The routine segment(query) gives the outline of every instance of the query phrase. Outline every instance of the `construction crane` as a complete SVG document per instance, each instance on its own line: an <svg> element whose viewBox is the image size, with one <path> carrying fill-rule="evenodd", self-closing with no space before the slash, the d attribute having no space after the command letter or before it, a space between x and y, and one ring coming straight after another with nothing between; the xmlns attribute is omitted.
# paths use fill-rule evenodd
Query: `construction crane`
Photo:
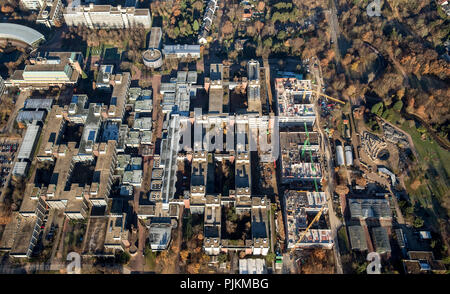
<svg viewBox="0 0 450 294"><path fill-rule="evenodd" d="M306 229L301 234L298 240L291 249L291 253L297 248L299 244L303 239L306 235L309 230L313 224L319 220L323 212L326 207L325 204L319 211L314 218L310 223Z"/></svg>
<svg viewBox="0 0 450 294"><path fill-rule="evenodd" d="M327 95L319 91L314 90L310 90L310 91L326 98L329 100L331 100L341 104L344 105L347 103L345 102L340 100Z"/></svg>
<svg viewBox="0 0 450 294"><path fill-rule="evenodd" d="M319 211L311 222L307 227L306 230L302 232L299 238L299 239L293 247L292 246L291 253L294 250L303 239L311 227L315 222L319 220L323 212L326 207L326 205L324 205ZM304 122L305 131L307 136L307 139L306 139L301 152L302 156L304 155L305 150L307 146L310 146L310 139L308 129L306 122ZM318 187L316 179L314 177L315 191L318 192ZM311 162L313 164L312 153L311 148L309 148L309 153ZM316 171L314 165L312 164L312 170L315 172Z"/></svg>
<svg viewBox="0 0 450 294"><path fill-rule="evenodd" d="M336 98L334 98L321 92L317 90L309 89L303 89L303 101L306 97L306 92L309 91L310 91L320 96L322 96L329 100L331 100L333 101L341 104L344 105L347 103Z"/></svg>

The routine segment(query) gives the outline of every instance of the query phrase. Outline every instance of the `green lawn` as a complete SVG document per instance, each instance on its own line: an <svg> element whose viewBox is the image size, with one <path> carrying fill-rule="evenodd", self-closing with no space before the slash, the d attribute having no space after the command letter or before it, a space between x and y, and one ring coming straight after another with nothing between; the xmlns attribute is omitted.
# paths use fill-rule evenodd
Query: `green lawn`
<svg viewBox="0 0 450 294"><path fill-rule="evenodd" d="M148 244L148 249L147 247L144 254L145 256L145 266L147 270L154 270L154 269L156 265L156 252L153 252L150 248Z"/></svg>
<svg viewBox="0 0 450 294"><path fill-rule="evenodd" d="M443 197L448 196L448 192L449 181L448 176L450 173L450 153L443 149L435 142L431 139L422 140L421 135L415 128L411 128L408 122L404 122L401 127L404 130L410 134L420 158L419 157L420 166L423 171L417 174L422 184L416 191L407 191L421 202L423 197L426 197L427 204L431 204L431 198L433 194L441 201Z"/></svg>
<svg viewBox="0 0 450 294"><path fill-rule="evenodd" d="M343 226L338 230L338 238L339 248L340 254L344 255L350 253L350 244L347 235L346 228L347 227Z"/></svg>
<svg viewBox="0 0 450 294"><path fill-rule="evenodd" d="M411 136L419 157L417 166L414 167L405 181L405 185L412 202L416 201L420 202L421 206L431 211L435 214L435 220L441 218L445 212L440 206L446 196L448 198L449 191L450 157L450 153L441 147L429 136L424 141L422 138L422 133L417 130L418 126L409 123L410 121L400 119L401 117L399 113L392 111L389 120L394 123ZM411 184L416 180L420 180L420 186L415 190L411 188Z"/></svg>

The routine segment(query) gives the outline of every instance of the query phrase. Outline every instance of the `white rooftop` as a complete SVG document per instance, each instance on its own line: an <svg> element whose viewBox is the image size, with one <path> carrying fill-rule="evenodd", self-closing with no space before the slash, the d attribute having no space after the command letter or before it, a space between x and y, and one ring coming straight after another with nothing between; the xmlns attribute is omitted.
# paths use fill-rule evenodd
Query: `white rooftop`
<svg viewBox="0 0 450 294"><path fill-rule="evenodd" d="M36 42L40 40L45 40L44 35L35 30L25 26L16 24L8 23L0 23L0 39L12 39L21 41L31 45Z"/></svg>

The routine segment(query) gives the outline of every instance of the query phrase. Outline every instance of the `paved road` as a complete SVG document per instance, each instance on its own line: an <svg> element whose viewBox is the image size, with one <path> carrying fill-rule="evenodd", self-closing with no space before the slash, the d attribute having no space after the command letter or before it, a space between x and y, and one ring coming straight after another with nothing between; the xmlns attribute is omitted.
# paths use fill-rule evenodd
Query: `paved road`
<svg viewBox="0 0 450 294"><path fill-rule="evenodd" d="M32 94L29 90L22 90L18 95L18 97L15 103L15 107L13 112L9 118L7 123L3 131L5 133L12 133L16 117L20 109L24 107L24 103L27 98Z"/></svg>
<svg viewBox="0 0 450 294"><path fill-rule="evenodd" d="M339 249L339 245L337 236L337 232L342 224L335 214L332 198L334 191L334 174L333 161L328 140L324 135L322 130L319 124L318 128L321 138L322 142L321 146L322 150L322 154L325 154L326 158L327 165L328 179L327 188L325 192L327 197L328 205L328 213L330 224L330 228L332 232L332 236L334 241L334 245L333 250L335 258L336 269L338 274L342 274L343 272L342 265L340 257ZM318 111L318 104L316 104L315 111L318 118L320 117Z"/></svg>
<svg viewBox="0 0 450 294"><path fill-rule="evenodd" d="M160 107L160 102L162 98L159 92L161 83L161 75L155 75L152 78L153 105L152 118L157 124L152 126L154 128L152 141L154 145L157 138L160 138L162 133L163 116ZM134 256L129 266L132 271L144 271L144 266L145 262L144 253L147 233L147 229L138 219L137 224L138 228L138 251L135 257ZM135 189L134 196L133 209L136 214L138 213L139 199L142 193L147 193L150 186L152 166L153 166L153 158L151 155L149 159L147 156L144 160L144 167L143 182L140 189Z"/></svg>
<svg viewBox="0 0 450 294"><path fill-rule="evenodd" d="M314 108L318 122L317 123L317 128L320 134L321 138L322 144L321 143L322 154L325 154L325 158L327 167L328 179L327 188L325 192L327 197L328 203L328 213L334 244L333 250L335 258L336 270L339 275L343 273L342 265L340 257L339 249L339 245L337 237L337 230L343 225L337 217L335 213L333 205L332 196L334 192L335 185L334 180L334 171L333 158L331 154L331 150L329 142L327 136L325 136L319 122L320 118L320 114L319 112L320 106L318 102L319 101L315 101L315 106ZM320 69L320 64L318 68L312 66L312 72L315 77L316 82L318 89L316 90L321 91L323 84L323 80ZM312 58L312 63L316 62L319 63L316 58Z"/></svg>
<svg viewBox="0 0 450 294"><path fill-rule="evenodd" d="M271 79L270 66L268 58L263 60L263 65L266 70L266 75L265 73L266 81L266 85L268 97L267 97L270 109L275 111L274 106L273 108L274 103L272 93L271 84L272 86Z"/></svg>

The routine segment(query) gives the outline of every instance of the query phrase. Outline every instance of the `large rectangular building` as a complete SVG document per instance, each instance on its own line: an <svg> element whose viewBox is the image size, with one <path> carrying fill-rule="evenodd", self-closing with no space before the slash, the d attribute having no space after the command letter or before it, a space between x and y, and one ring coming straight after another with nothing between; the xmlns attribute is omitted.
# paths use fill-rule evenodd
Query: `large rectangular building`
<svg viewBox="0 0 450 294"><path fill-rule="evenodd" d="M44 0L20 0L20 4L25 8L28 10L39 10L44 4Z"/></svg>
<svg viewBox="0 0 450 294"><path fill-rule="evenodd" d="M109 5L95 5L91 2L89 6L81 5L75 1L70 6L65 9L63 14L65 21L68 26L85 26L92 29L124 29L141 27L147 29L151 28L151 14L149 9L140 9L133 7L123 7L119 5L116 7Z"/></svg>
<svg viewBox="0 0 450 294"><path fill-rule="evenodd" d="M34 149L40 133L40 126L36 125L30 125L27 129L17 157L18 159L25 160L32 160L32 157Z"/></svg>
<svg viewBox="0 0 450 294"><path fill-rule="evenodd" d="M183 45L177 44L179 45L164 45L163 52L167 59L168 58L200 58L200 45L189 45L185 44Z"/></svg>
<svg viewBox="0 0 450 294"><path fill-rule="evenodd" d="M388 219L386 220L392 219L392 215L388 199L348 199L348 202L350 210L351 217L357 219Z"/></svg>
<svg viewBox="0 0 450 294"><path fill-rule="evenodd" d="M37 88L42 87L66 85L72 85L76 84L82 72L81 65L83 58L81 52L40 52L36 57L30 58L30 64L25 66L24 70L16 70L7 82L7 86L32 87Z"/></svg>
<svg viewBox="0 0 450 294"><path fill-rule="evenodd" d="M314 125L315 119L314 105L312 101L311 80L300 80L296 78L275 78L275 90L278 103L278 113L281 126L287 126L304 125L305 122L309 126Z"/></svg>
<svg viewBox="0 0 450 294"><path fill-rule="evenodd" d="M307 133L305 132L280 132L281 170L281 180L284 184L301 181L314 181L319 182L322 178L322 170L318 159L319 137L316 132ZM305 144L308 140L309 144Z"/></svg>

